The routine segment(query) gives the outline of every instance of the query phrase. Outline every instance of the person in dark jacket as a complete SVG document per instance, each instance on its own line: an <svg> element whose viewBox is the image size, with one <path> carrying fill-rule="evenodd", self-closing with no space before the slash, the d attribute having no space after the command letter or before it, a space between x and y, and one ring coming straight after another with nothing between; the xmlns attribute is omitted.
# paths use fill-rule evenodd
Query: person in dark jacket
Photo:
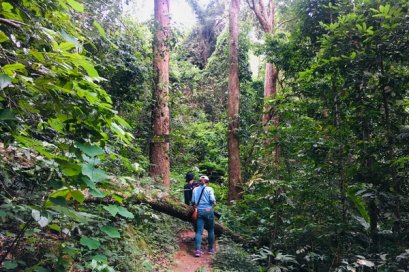
<svg viewBox="0 0 409 272"><path fill-rule="evenodd" d="M191 205L192 195L193 190L197 185L195 182L194 178L194 174L190 172L189 171L186 175L185 180L186 178L186 183L184 187L184 200L185 204L190 205Z"/></svg>

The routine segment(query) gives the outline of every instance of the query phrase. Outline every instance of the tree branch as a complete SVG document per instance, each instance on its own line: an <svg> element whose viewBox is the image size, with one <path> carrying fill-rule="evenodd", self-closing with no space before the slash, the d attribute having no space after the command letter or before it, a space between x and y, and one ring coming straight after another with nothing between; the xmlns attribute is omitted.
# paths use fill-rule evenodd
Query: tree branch
<svg viewBox="0 0 409 272"><path fill-rule="evenodd" d="M291 18L289 19L281 22L274 28L274 32L275 31L281 27L283 25L291 21L296 20L296 18Z"/></svg>
<svg viewBox="0 0 409 272"><path fill-rule="evenodd" d="M272 28L272 26L270 26L268 21L268 17L266 17L266 13L263 5L260 0L259 0L256 2L253 0L252 1L252 5L248 0L245 2L247 2L251 10L252 9L253 10L264 32L270 32Z"/></svg>
<svg viewBox="0 0 409 272"><path fill-rule="evenodd" d="M0 23L6 24L14 27L19 28L22 26L20 25L28 25L20 21L10 19L0 18Z"/></svg>
<svg viewBox="0 0 409 272"><path fill-rule="evenodd" d="M254 0L252 0L250 3L250 0L246 0L247 3L250 9L252 9L254 12Z"/></svg>

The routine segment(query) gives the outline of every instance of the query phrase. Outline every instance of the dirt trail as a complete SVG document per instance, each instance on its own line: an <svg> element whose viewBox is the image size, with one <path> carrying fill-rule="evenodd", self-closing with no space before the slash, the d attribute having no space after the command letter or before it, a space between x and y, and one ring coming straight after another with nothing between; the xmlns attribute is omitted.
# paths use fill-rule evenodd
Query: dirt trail
<svg viewBox="0 0 409 272"><path fill-rule="evenodd" d="M207 254L207 233L208 232L204 231L202 241L206 241L204 247L202 243L202 249L204 253L201 257L194 257L194 242L192 239L195 235L194 230L183 230L179 232L178 239L179 250L175 256L175 263L171 270L174 272L192 272L199 271L200 268L205 269L200 271L205 271L209 272L213 270L211 268L212 260L212 255ZM217 241L215 247L217 251Z"/></svg>

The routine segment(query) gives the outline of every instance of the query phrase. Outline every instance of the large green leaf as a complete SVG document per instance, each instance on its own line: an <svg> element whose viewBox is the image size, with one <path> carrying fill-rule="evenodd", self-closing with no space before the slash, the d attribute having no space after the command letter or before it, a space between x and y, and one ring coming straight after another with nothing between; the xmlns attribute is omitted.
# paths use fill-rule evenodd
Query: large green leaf
<svg viewBox="0 0 409 272"><path fill-rule="evenodd" d="M78 48L81 48L81 44L79 42L77 38L69 34L63 30L60 31L62 37L68 42L74 45Z"/></svg>
<svg viewBox="0 0 409 272"><path fill-rule="evenodd" d="M62 42L59 46L59 48L63 51L69 51L75 48L76 46L73 44L69 42Z"/></svg>
<svg viewBox="0 0 409 272"><path fill-rule="evenodd" d="M96 184L87 177L83 177L82 179L89 188L94 190L98 189L96 187Z"/></svg>
<svg viewBox="0 0 409 272"><path fill-rule="evenodd" d="M85 224L89 223L91 220L95 220L97 216L93 214L89 213L82 212L76 211L72 209L67 206L51 205L49 204L51 201L47 203L47 208L56 211L62 215L66 216L78 222Z"/></svg>
<svg viewBox="0 0 409 272"><path fill-rule="evenodd" d="M85 176L89 177L90 180L95 183L103 181L108 179L108 176L105 171L95 167L93 164L89 163L83 163L81 168L82 172Z"/></svg>
<svg viewBox="0 0 409 272"><path fill-rule="evenodd" d="M76 191L72 191L71 193L74 199L80 203L83 203L85 199L85 197L82 193L81 191L75 190Z"/></svg>
<svg viewBox="0 0 409 272"><path fill-rule="evenodd" d="M90 63L84 60L80 63L81 67L85 68L84 69L87 73L89 77L99 77L99 75L97 71L94 66Z"/></svg>
<svg viewBox="0 0 409 272"><path fill-rule="evenodd" d="M75 10L79 12L83 12L84 10L84 6L83 4L78 2L74 0L67 0L67 3Z"/></svg>
<svg viewBox="0 0 409 272"><path fill-rule="evenodd" d="M0 121L13 120L17 120L15 113L11 110L7 109L2 109L4 110L0 110Z"/></svg>
<svg viewBox="0 0 409 272"><path fill-rule="evenodd" d="M67 207L57 206L51 206L50 209L51 209L58 212L63 215L67 216L72 219L78 222L85 223L89 222L88 221L87 219L80 216L73 210Z"/></svg>
<svg viewBox="0 0 409 272"><path fill-rule="evenodd" d="M17 268L18 265L17 262L13 261L5 260L7 261L4 261L3 265L5 269L11 270Z"/></svg>
<svg viewBox="0 0 409 272"><path fill-rule="evenodd" d="M48 119L47 123L54 129L59 132L63 132L63 130L65 126L66 125L57 118L51 118L49 119Z"/></svg>
<svg viewBox="0 0 409 272"><path fill-rule="evenodd" d="M9 40L9 39L6 34L2 31L0 31L0 43L4 42Z"/></svg>
<svg viewBox="0 0 409 272"><path fill-rule="evenodd" d="M97 146L84 143L85 144L77 143L76 146L83 152L90 157L92 157L104 154L104 150L100 147Z"/></svg>
<svg viewBox="0 0 409 272"><path fill-rule="evenodd" d="M67 207L67 203L65 198L62 196L59 196L55 197L50 197L50 201L55 205L61 206L63 207Z"/></svg>
<svg viewBox="0 0 409 272"><path fill-rule="evenodd" d="M356 195L356 190L355 190L351 188L347 191L347 195L349 199L355 206L362 218L364 218L366 222L369 222L370 220L369 213L364 201L361 196Z"/></svg>
<svg viewBox="0 0 409 272"><path fill-rule="evenodd" d="M61 227L56 224L52 224L48 225L49 228L55 231L60 232L61 232Z"/></svg>
<svg viewBox="0 0 409 272"><path fill-rule="evenodd" d="M66 176L70 177L71 176L75 176L81 173L81 167L78 165L77 164L65 161L61 161L63 162L60 162L61 170L62 168L62 173Z"/></svg>
<svg viewBox="0 0 409 272"><path fill-rule="evenodd" d="M101 230L109 236L109 237L114 238L119 238L121 237L119 232L117 228L110 226L104 226L100 228L102 229Z"/></svg>
<svg viewBox="0 0 409 272"><path fill-rule="evenodd" d="M33 271L36 272L47 272L51 271L41 266L36 267Z"/></svg>
<svg viewBox="0 0 409 272"><path fill-rule="evenodd" d="M98 198L102 198L106 196L106 193L103 192L97 189L90 189L89 191L92 196Z"/></svg>
<svg viewBox="0 0 409 272"><path fill-rule="evenodd" d="M6 217L7 215L7 213L5 211L1 210L0 211L0 218Z"/></svg>
<svg viewBox="0 0 409 272"><path fill-rule="evenodd" d="M118 195L114 194L113 196L112 194L112 198L114 198L117 202L122 203L123 201L123 197L122 197Z"/></svg>
<svg viewBox="0 0 409 272"><path fill-rule="evenodd" d="M98 254L94 256L90 259L95 260L99 262L106 263L107 263L108 259L107 256Z"/></svg>
<svg viewBox="0 0 409 272"><path fill-rule="evenodd" d="M15 72L17 71L22 72L26 72L25 67L26 66L20 63L15 63L13 64L7 64L2 67L3 70L8 76L13 77L15 76Z"/></svg>
<svg viewBox="0 0 409 272"><path fill-rule="evenodd" d="M50 197L51 199L51 197L54 198L61 197L66 198L67 194L71 191L69 189L65 188L64 189L58 190L51 194Z"/></svg>
<svg viewBox="0 0 409 272"><path fill-rule="evenodd" d="M97 29L99 33L102 37L107 38L106 33L102 26L101 25L98 21L94 20L93 22L93 26Z"/></svg>
<svg viewBox="0 0 409 272"><path fill-rule="evenodd" d="M45 59L43 55L43 53L39 52L38 51L34 49L30 49L29 53L37 59L38 61L43 62L45 61Z"/></svg>
<svg viewBox="0 0 409 272"><path fill-rule="evenodd" d="M112 216L116 216L116 215L119 211L119 206L115 205L110 205L102 207L109 212Z"/></svg>
<svg viewBox="0 0 409 272"><path fill-rule="evenodd" d="M86 236L82 236L80 240L80 244L87 247L91 250L96 249L100 247L100 242L98 240L91 238L90 238Z"/></svg>
<svg viewBox="0 0 409 272"><path fill-rule="evenodd" d="M130 212L124 207L118 206L118 213L122 216L126 218L130 218L130 219L134 218L134 215Z"/></svg>

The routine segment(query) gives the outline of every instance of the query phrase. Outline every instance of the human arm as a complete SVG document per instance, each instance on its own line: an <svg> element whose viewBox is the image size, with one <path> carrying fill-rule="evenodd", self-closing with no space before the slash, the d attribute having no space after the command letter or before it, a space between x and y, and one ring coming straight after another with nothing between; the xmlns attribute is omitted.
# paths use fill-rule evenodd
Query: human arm
<svg viewBox="0 0 409 272"><path fill-rule="evenodd" d="M197 188L193 189L192 193L191 202L193 206L196 206L197 199L196 198L196 194Z"/></svg>
<svg viewBox="0 0 409 272"><path fill-rule="evenodd" d="M216 199L214 193L214 189L210 187L208 187L209 189L209 200L210 204L215 205L216 203Z"/></svg>

